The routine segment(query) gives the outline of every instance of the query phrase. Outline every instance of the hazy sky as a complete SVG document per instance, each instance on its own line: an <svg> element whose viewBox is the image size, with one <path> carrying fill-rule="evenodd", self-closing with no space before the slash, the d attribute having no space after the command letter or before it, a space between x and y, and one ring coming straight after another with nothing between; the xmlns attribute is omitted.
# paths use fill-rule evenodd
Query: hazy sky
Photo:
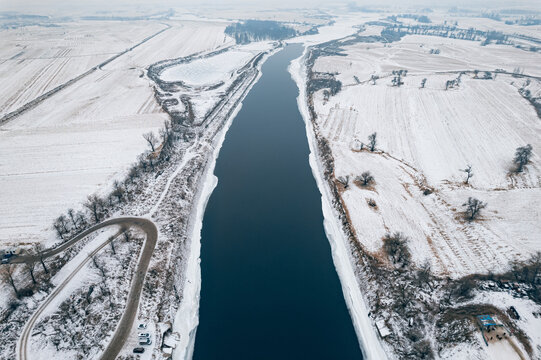
<svg viewBox="0 0 541 360"><path fill-rule="evenodd" d="M378 7L383 5L407 8L419 6L438 7L446 6L477 7L487 10L510 7L527 7L541 11L541 0L376 0L337 1L327 0L265 0L261 1L253 0L125 0L0 0L0 11L16 11L32 13L41 13L52 14L60 12L91 12L99 10L112 11L123 9L131 9L141 11L145 9L154 10L183 7L193 8L198 7L207 7L220 8L233 6L271 8L282 7L280 8L307 7L316 8L321 6L344 5L351 2L361 6L369 6Z"/></svg>

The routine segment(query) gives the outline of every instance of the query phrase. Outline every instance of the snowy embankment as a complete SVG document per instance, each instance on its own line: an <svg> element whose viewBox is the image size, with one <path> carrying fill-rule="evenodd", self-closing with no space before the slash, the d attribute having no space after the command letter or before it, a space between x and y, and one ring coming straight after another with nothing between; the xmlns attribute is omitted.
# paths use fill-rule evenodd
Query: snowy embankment
<svg viewBox="0 0 541 360"><path fill-rule="evenodd" d="M173 352L173 360L180 360L191 359L193 354L197 327L199 322L199 304L201 285L201 269L200 264L201 234L204 213L208 202L212 194L218 183L218 179L214 174L215 165L217 160L226 135L234 119L242 107L242 103L240 102L236 109L231 113L224 126L212 144L212 154L209 159L200 185L197 203L196 204L196 210L192 215L194 219L190 238L191 240L188 259L184 279L183 296L173 324L173 331L179 334L180 339L176 347ZM261 67L268 57L276 53L271 51L270 53L265 55L258 65L259 74L257 76L244 91L241 102L251 89L258 81L261 76Z"/></svg>
<svg viewBox="0 0 541 360"><path fill-rule="evenodd" d="M332 197L325 183L322 165L317 154L317 146L308 110L306 90L306 68L304 64L306 48L303 56L293 61L289 70L299 89L298 104L299 110L305 122L310 151L309 160L313 173L322 196L322 207L324 218L324 227L331 246L333 260L340 279L346 303L350 313L363 354L366 359L386 359L387 356L372 324L368 315L368 308L362 294L352 266L352 259L350 255L348 240L343 231L337 215L332 205Z"/></svg>

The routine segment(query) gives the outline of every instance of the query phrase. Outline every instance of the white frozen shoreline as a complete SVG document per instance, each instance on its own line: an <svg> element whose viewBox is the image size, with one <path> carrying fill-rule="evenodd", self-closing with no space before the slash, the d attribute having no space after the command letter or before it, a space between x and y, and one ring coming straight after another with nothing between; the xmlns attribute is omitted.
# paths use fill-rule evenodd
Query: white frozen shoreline
<svg viewBox="0 0 541 360"><path fill-rule="evenodd" d="M346 304L350 313L364 358L368 360L374 359L378 360L387 359L383 346L368 315L368 308L360 290L360 286L354 272L347 238L343 231L336 212L332 206L332 198L323 176L323 168L318 156L316 140L313 134L313 128L308 111L305 84L307 79L304 61L307 51L305 47L303 55L292 61L289 71L299 90L299 95L297 99L298 107L306 126L306 133L310 149L309 160L312 171L321 195L322 207L324 218L324 227L331 246L333 261L341 283Z"/></svg>
<svg viewBox="0 0 541 360"><path fill-rule="evenodd" d="M200 265L201 233L204 213L209 200L218 183L218 179L214 174L215 167L219 154L227 133L233 121L242 107L242 102L254 85L258 82L262 75L261 68L267 59L283 48L271 49L261 60L258 65L259 74L246 89L239 104L230 116L220 134L215 140L213 144L212 154L207 167L202 178L203 180L196 206L196 210L194 215L195 220L190 237L191 241L185 275L185 280L182 299L173 324L173 332L177 332L180 336L180 340L173 352L173 360L190 360L193 355L196 332L199 321L199 305L201 285L201 269Z"/></svg>

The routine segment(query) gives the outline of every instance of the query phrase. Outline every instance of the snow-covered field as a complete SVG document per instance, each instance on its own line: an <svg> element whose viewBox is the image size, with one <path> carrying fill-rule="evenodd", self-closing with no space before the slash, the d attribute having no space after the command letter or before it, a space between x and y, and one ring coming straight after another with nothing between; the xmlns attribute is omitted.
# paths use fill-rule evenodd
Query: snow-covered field
<svg viewBox="0 0 541 360"><path fill-rule="evenodd" d="M171 28L44 101L39 105L16 118L0 126L0 195L3 200L0 206L0 245L25 244L38 241L54 241L55 237L51 227L53 220L68 208L84 202L86 196L95 192L105 192L116 178L122 178L128 167L147 146L141 135L149 131L157 131L169 117L161 109L154 99L154 91L149 80L142 76L147 66L159 60L211 50L231 42L223 33L225 25L221 23L187 21L171 23ZM165 25L142 22L142 28L137 28L138 23L133 23L129 29L119 28L119 33L125 41L121 42L108 35L103 38L103 47L117 51L123 50L129 37L133 43L162 29ZM23 29L26 43L38 48L44 34ZM2 86L3 90L19 91L16 87L26 80L17 78L14 72L8 80L13 78L13 86ZM97 22L94 38L104 34L108 34L101 22ZM79 75L75 70L63 72L60 82ZM85 43L73 41L75 51L83 51ZM105 28L115 32L113 24ZM93 29L85 23L87 33ZM28 98L41 94L35 91Z"/></svg>
<svg viewBox="0 0 541 360"><path fill-rule="evenodd" d="M437 279L460 283L466 275L509 271L511 261L525 261L541 248L541 214L539 210L541 177L538 150L541 145L541 124L532 103L538 95L540 67L539 54L504 45L481 46L476 42L431 36L411 35L391 43L355 42L353 36L343 37L347 45L336 42L323 46L312 68L316 79L338 79L343 86L336 96L321 89L311 97L305 97L306 74L300 59L290 70L300 89L299 108L307 124L307 132L312 151L310 162L322 195L326 231L332 246L334 260L359 339L368 358L402 358L425 340L439 354L435 357L449 359L514 359L538 356L539 338L538 305L513 291L480 291L474 287L477 296L464 304L475 306L470 319L488 306L503 312L515 305L522 318L514 324L526 334L519 342L516 337L486 346L472 322L468 321L459 336L470 326L473 331L469 340L447 340L440 336L448 326L459 326L456 320L443 319L447 308L455 306L453 300L447 303L440 291L449 291L448 284L422 293L422 287L415 283L417 269L427 262ZM414 263L405 270L387 270L387 277L378 272L389 264L382 246L384 234L401 232L408 237L407 245ZM531 143L534 151L526 170L519 174L512 173L515 148ZM477 221L465 220L463 203L471 196L488 203ZM390 326L392 336L382 341L376 334L375 321ZM365 171L370 171L376 182L364 188L354 179ZM408 70L401 87L392 86L393 71ZM377 132L376 151L371 152L359 145L369 143L368 136ZM378 36L381 26L367 26L360 36ZM463 169L472 164L474 175L466 185ZM419 330L421 335L408 346L409 332ZM524 70L526 77L506 75L518 67ZM419 306L427 297L432 298L434 308ZM459 85L446 89L446 82L460 78ZM325 142L320 139L328 140L333 161L329 162ZM409 299L404 311L399 306L401 296ZM348 177L350 186L344 187L336 179ZM426 319L413 326L416 312ZM329 169L336 185L326 184ZM333 188L337 188L342 201L336 201ZM408 287L414 290L410 295L400 291ZM309 111L313 105L315 124ZM490 72L489 80L481 79ZM424 78L427 86L420 88ZM350 233L345 222L352 225Z"/></svg>
<svg viewBox="0 0 541 360"><path fill-rule="evenodd" d="M231 72L249 61L253 56L251 52L237 51L228 51L206 59L202 59L168 68L161 75L162 80L170 82L181 81L191 86L211 85L220 82L223 78L231 75Z"/></svg>
<svg viewBox="0 0 541 360"><path fill-rule="evenodd" d="M540 249L541 215L537 205L541 201L539 157L535 151L541 147L541 124L533 107L519 94L515 85L527 81L500 74L493 80L474 79L474 74L463 74L459 88L445 90L445 81L457 78L459 70L493 70L498 67L510 71L515 67L525 68L525 74L537 75L541 72L539 55L502 45L481 47L476 42L419 36L406 36L399 42L388 45L360 43L346 48L347 56L322 57L314 64L315 71L335 73L344 86L340 93L326 101L321 92L315 95L315 107L322 134L330 141L336 164L336 177L349 176L353 179L364 171L371 171L376 181L372 190L352 185L342 195L359 238L368 251L376 252L381 248L383 234L400 230L409 237L413 256L419 264L427 258L438 273L454 276L505 269L511 259L523 259ZM523 174L510 175L515 148L531 143L534 149L532 163ZM471 195L488 203L481 221L472 223L461 220L462 205ZM375 153L354 151L357 142L368 142L367 137L377 131L377 148L385 153ZM391 86L390 72L399 69L409 70L401 88ZM464 174L461 170L471 164L475 174L468 186L463 184ZM435 188L433 195L425 196L422 191L426 187ZM441 48L440 55L428 54L428 48ZM375 85L367 81L372 74L380 76ZM377 209L366 204L369 199L375 200ZM422 78L427 78L426 87L421 90L420 85ZM362 82L357 85L354 75Z"/></svg>
<svg viewBox="0 0 541 360"><path fill-rule="evenodd" d="M0 116L14 110L40 95L73 78L120 52L141 41L146 37L163 29L164 25L157 22L76 22L63 24L59 27L43 27L37 26L21 27L14 29L6 29L1 31L2 41L0 47L0 76L4 82L0 90Z"/></svg>

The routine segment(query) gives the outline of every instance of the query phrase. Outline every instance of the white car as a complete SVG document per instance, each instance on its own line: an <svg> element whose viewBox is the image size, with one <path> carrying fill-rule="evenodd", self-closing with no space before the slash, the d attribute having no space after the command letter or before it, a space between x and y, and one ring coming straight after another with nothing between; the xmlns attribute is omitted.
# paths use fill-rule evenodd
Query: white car
<svg viewBox="0 0 541 360"><path fill-rule="evenodd" d="M140 338L149 338L150 336L150 334L148 333L139 333L138 336Z"/></svg>
<svg viewBox="0 0 541 360"><path fill-rule="evenodd" d="M146 338L142 339L139 339L139 345L150 345L152 344L152 340L151 342L150 338Z"/></svg>
<svg viewBox="0 0 541 360"><path fill-rule="evenodd" d="M140 323L138 326L139 331L140 330L143 330L147 328L147 325L144 323Z"/></svg>

